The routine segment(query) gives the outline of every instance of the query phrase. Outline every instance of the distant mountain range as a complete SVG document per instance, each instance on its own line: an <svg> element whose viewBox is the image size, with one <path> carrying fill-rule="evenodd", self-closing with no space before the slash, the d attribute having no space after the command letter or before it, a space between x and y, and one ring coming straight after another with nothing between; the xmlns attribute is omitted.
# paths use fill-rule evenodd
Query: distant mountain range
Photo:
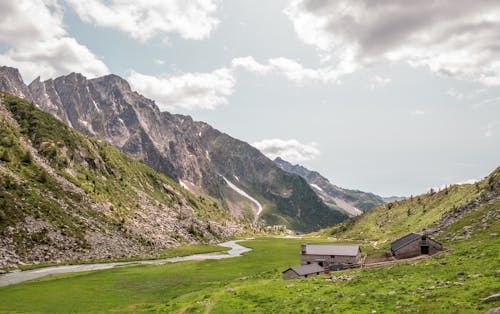
<svg viewBox="0 0 500 314"><path fill-rule="evenodd" d="M274 161L280 168L288 172L296 174L304 178L317 194L330 208L343 211L350 216L357 216L370 209L385 203L385 201L383 197L370 193L354 190L345 189L332 184L328 179L324 177L316 171L312 171L300 165L294 165L278 157Z"/></svg>
<svg viewBox="0 0 500 314"><path fill-rule="evenodd" d="M234 216L249 221L259 221L269 225L284 225L297 231L310 231L333 225L348 218L343 212L327 206L304 179L298 175L284 171L251 145L220 132L206 123L193 121L192 117L161 112L154 102L133 91L125 80L115 75L91 79L75 73L44 81L36 78L29 86L25 85L17 69L0 66L0 89L31 101L41 109L53 115L69 126L85 134L107 142L173 179L190 191L198 195L208 195L220 200L223 207L231 211Z"/></svg>

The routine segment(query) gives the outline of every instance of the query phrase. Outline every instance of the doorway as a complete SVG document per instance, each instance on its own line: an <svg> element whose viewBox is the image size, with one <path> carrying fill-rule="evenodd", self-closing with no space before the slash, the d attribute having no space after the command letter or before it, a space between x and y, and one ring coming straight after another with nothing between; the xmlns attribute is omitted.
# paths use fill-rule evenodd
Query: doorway
<svg viewBox="0 0 500 314"><path fill-rule="evenodd" d="M421 246L421 254L429 254L429 246Z"/></svg>

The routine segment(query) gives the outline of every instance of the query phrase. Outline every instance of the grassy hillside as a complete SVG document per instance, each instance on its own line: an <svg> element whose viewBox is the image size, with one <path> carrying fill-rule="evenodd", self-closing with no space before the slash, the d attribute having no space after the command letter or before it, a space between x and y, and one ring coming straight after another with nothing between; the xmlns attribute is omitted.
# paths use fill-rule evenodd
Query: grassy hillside
<svg viewBox="0 0 500 314"><path fill-rule="evenodd" d="M477 206L492 199L500 196L500 167L493 172L493 173L483 180L474 184L452 185L438 192L432 191L424 195L411 197L405 200L389 203L373 209L360 216L353 218L333 227L320 231L322 235L355 240L372 240L388 244L388 242L398 238L410 232L421 231L425 229L433 230L438 226L441 219L448 213L458 211L463 207L468 205Z"/></svg>
<svg viewBox="0 0 500 314"><path fill-rule="evenodd" d="M243 231L243 227L213 199L195 196L171 180L140 162L132 159L105 143L83 136L48 114L36 109L32 104L2 92L0 110L0 200L0 266L13 266L19 262L27 263L74 259L111 258L149 254L155 250L187 243L216 241Z"/></svg>
<svg viewBox="0 0 500 314"><path fill-rule="evenodd" d="M498 279L497 275L500 246L500 238L489 238L493 230L500 230L500 207L498 202L474 212L448 228L445 232L460 232L462 225L472 225L474 229L469 240L448 241L443 244L453 250L426 260L410 262L370 269L359 269L304 279L285 281L281 279L281 271L299 263L300 244L304 242L325 241L320 239L281 239L271 238L246 241L242 244L254 249L242 257L224 260L179 263L170 265L129 267L103 271L52 276L14 286L0 288L0 313L15 311L25 313L43 312L62 313L75 311L99 313L119 312L124 313L333 313L427 313L485 313L489 308L500 306L500 301L485 304L481 299L498 292ZM483 220L489 225L482 229Z"/></svg>
<svg viewBox="0 0 500 314"><path fill-rule="evenodd" d="M500 306L500 301L485 303L482 299L498 292L498 277L500 254L500 237L494 234L500 230L500 199L491 199L447 226L438 238L449 251L424 260L406 262L369 269L360 269L338 272L311 278L286 281L281 279L281 271L299 263L300 244L306 242L325 241L325 239L292 239L264 238L246 241L242 244L253 249L242 257L224 260L179 263L160 266L146 266L128 267L102 271L51 276L13 286L0 288L0 313L20 312L25 313L36 313L40 312L63 313L76 311L98 313L291 313L395 313L485 313L488 309ZM491 192L496 189L496 172L490 182ZM465 229L468 235L463 237Z"/></svg>

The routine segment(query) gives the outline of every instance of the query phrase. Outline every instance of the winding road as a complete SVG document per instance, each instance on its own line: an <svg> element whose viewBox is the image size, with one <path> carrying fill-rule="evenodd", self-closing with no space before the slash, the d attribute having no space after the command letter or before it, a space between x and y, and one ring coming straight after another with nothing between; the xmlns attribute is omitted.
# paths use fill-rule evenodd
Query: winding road
<svg viewBox="0 0 500 314"><path fill-rule="evenodd" d="M124 262L116 262L93 264L72 265L48 267L25 271L10 272L6 274L0 275L0 287L16 284L27 281L54 274L58 274L109 269L119 266L132 265L158 265L183 261L214 260L237 257L246 252L251 251L251 249L240 245L236 243L242 240L234 240L218 244L221 246L231 248L224 254L218 253L196 254L187 256L153 260L148 260Z"/></svg>

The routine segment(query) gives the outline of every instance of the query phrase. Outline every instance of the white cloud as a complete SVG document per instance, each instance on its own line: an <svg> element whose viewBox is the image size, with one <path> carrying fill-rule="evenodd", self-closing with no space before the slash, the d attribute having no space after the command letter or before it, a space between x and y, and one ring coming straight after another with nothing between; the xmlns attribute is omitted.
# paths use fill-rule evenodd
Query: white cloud
<svg viewBox="0 0 500 314"><path fill-rule="evenodd" d="M155 59L154 62L158 65L164 65L165 63L165 61L161 59Z"/></svg>
<svg viewBox="0 0 500 314"><path fill-rule="evenodd" d="M414 110L410 112L412 115L419 116L426 115L427 113L426 111L419 109L415 109L417 110Z"/></svg>
<svg viewBox="0 0 500 314"><path fill-rule="evenodd" d="M314 82L331 83L337 81L337 73L332 70L322 68L318 69L305 68L299 63L290 59L284 58L269 59L267 64L258 63L252 56L233 58L230 66L221 68L209 73L188 73L172 76L158 76L148 75L132 71L128 79L134 89L148 97L158 101L161 110L173 110L177 108L190 110L197 109L214 109L220 105L228 103L228 97L232 95L236 81L236 69L242 69L260 75L265 75L271 72L282 74L288 79L298 84L303 84L307 82ZM161 64L156 59L156 63Z"/></svg>
<svg viewBox="0 0 500 314"><path fill-rule="evenodd" d="M384 86L388 85L391 81L391 79L389 78L384 78L380 76L376 75L377 76L372 77L369 84L369 89L373 90L384 87Z"/></svg>
<svg viewBox="0 0 500 314"><path fill-rule="evenodd" d="M258 149L270 159L275 159L276 157L280 157L290 162L295 163L310 160L317 158L320 154L317 143L313 142L306 144L301 143L294 139L285 140L276 138L274 139L267 139L257 142L251 144Z"/></svg>
<svg viewBox="0 0 500 314"><path fill-rule="evenodd" d="M496 96L498 97L488 98L482 99L482 100L478 102L473 104L472 106L477 109L478 108L490 106L496 106L500 104L500 96Z"/></svg>
<svg viewBox="0 0 500 314"><path fill-rule="evenodd" d="M446 93L448 96L455 98L459 100L463 100L465 96L464 93L460 92L453 88L451 88L447 90Z"/></svg>
<svg viewBox="0 0 500 314"><path fill-rule="evenodd" d="M495 128L500 124L498 123L490 123L485 127L483 128L484 132L484 136L487 137L493 137L495 133Z"/></svg>
<svg viewBox="0 0 500 314"><path fill-rule="evenodd" d="M109 72L105 64L100 60L86 47L77 42L74 38L70 37L64 28L61 10L56 1L39 1L20 0L16 1L0 1L0 12L2 12L2 19L0 19L0 42L6 44L7 50L0 54L0 64L17 67L25 78L32 79L41 74L46 78L73 72L79 72L87 76L92 77L105 74Z"/></svg>
<svg viewBox="0 0 500 314"><path fill-rule="evenodd" d="M329 53L332 63L337 65L342 74L364 67L379 63L406 62L413 66L425 66L434 72L458 78L476 81L486 85L500 85L500 45L497 40L500 36L500 2L487 0L402 1L396 0L379 1L361 0L346 1L338 0L294 0L285 11L294 24L295 31L303 42L316 47L323 57Z"/></svg>
<svg viewBox="0 0 500 314"><path fill-rule="evenodd" d="M253 73L258 74L264 74L268 73L271 69L271 66L262 64L258 62L251 56L246 57L234 58L231 63L233 68L241 68Z"/></svg>
<svg viewBox="0 0 500 314"><path fill-rule="evenodd" d="M165 110L171 110L176 108L187 109L214 109L219 105L227 103L227 99L233 92L235 83L235 79L231 70L226 68L222 68L209 73L187 73L179 75L166 77L159 77L147 75L132 71L128 79L132 87L139 92L150 98L154 99L159 102L160 109Z"/></svg>
<svg viewBox="0 0 500 314"><path fill-rule="evenodd" d="M309 82L319 82L327 84L332 83L337 83L340 73L332 67L310 68L305 67L297 61L287 58L282 57L269 59L266 64L260 63L250 56L232 59L232 67L236 69L240 68L261 75L267 74L272 72L282 74L289 80L299 84L303 84Z"/></svg>
<svg viewBox="0 0 500 314"><path fill-rule="evenodd" d="M218 24L220 20L215 16L220 0L150 0L146 1L126 0L89 0L85 1L75 0L67 0L68 4L73 7L82 20L103 27L114 28L129 34L133 38L142 41L147 40L155 36L176 33L186 39L200 40L208 37Z"/></svg>

